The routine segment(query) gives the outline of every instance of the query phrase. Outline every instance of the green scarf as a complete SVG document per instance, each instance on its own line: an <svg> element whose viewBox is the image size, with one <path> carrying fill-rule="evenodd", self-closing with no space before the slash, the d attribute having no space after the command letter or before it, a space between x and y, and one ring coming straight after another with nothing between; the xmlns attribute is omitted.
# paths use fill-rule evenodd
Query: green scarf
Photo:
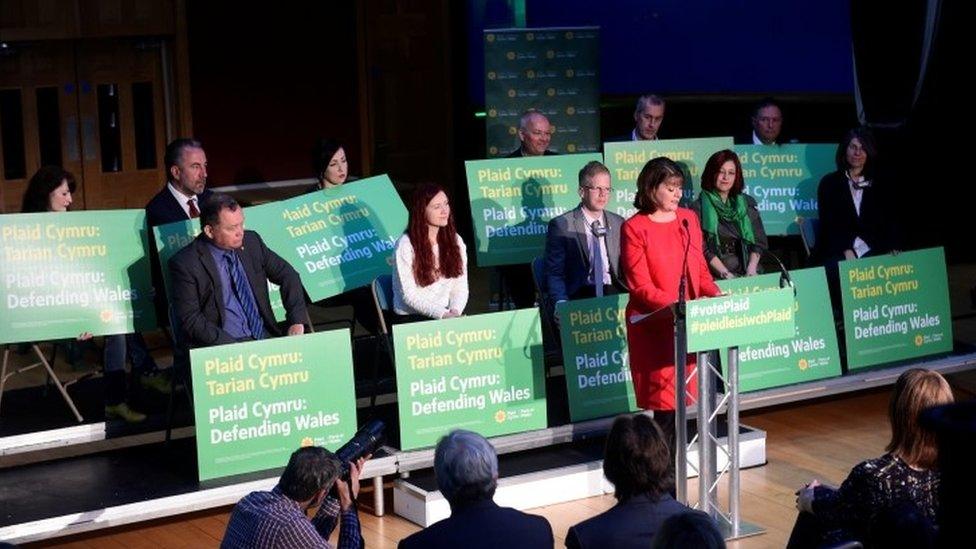
<svg viewBox="0 0 976 549"><path fill-rule="evenodd" d="M731 223L737 226L741 239L750 245L755 245L755 237L751 221L748 215L746 198L741 193L727 203L722 201L721 197L716 191L701 190L702 231L706 233L707 238L712 241L717 247L719 243L718 227L720 219Z"/></svg>

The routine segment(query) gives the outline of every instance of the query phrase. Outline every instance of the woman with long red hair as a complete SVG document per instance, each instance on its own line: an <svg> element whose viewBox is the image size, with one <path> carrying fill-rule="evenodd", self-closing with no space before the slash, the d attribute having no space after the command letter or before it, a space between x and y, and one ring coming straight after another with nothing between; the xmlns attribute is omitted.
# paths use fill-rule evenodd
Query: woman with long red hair
<svg viewBox="0 0 976 549"><path fill-rule="evenodd" d="M394 311L398 315L410 317L415 320L430 318L436 319L456 317L462 314L468 299L468 291L465 244L456 231L454 219L446 193L438 184L426 183L421 185L414 191L409 204L409 220L407 230L396 244L393 281Z"/></svg>

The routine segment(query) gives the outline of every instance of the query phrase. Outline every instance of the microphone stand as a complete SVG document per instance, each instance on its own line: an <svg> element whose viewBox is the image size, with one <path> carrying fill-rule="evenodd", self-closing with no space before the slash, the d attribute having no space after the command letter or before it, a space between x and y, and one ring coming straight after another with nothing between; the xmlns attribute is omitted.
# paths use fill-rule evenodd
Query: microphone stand
<svg viewBox="0 0 976 549"><path fill-rule="evenodd" d="M687 504L687 412L686 408L687 356L686 312L687 264L691 238L687 220L682 219L681 224L686 240L682 263L681 277L679 283L678 295L674 315L675 377L675 437L674 448L675 470L675 493L677 501Z"/></svg>

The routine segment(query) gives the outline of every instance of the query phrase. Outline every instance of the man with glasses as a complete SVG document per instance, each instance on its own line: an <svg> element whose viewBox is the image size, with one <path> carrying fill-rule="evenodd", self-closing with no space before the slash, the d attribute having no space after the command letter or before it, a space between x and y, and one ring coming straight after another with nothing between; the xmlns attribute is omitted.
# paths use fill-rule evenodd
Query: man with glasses
<svg viewBox="0 0 976 549"><path fill-rule="evenodd" d="M578 192L581 199L579 206L549 221L545 250L546 272L546 291L552 304L567 300L615 294L627 291L619 269L620 247L620 232L625 218L605 210L612 190L610 172L605 165L597 161L590 161L580 171Z"/></svg>
<svg viewBox="0 0 976 549"><path fill-rule="evenodd" d="M552 155L558 154L547 149L554 131L547 117L539 111L529 110L524 113L520 120L518 133L521 146L510 154L506 157L511 158Z"/></svg>

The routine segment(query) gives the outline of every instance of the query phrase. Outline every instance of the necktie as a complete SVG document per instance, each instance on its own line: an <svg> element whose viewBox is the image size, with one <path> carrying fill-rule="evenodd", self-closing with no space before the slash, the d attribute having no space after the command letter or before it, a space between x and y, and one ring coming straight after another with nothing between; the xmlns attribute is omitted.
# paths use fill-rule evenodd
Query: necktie
<svg viewBox="0 0 976 549"><path fill-rule="evenodd" d="M200 214L199 210L196 204L196 198L189 198L188 203L189 216L191 219L195 218L199 218Z"/></svg>
<svg viewBox="0 0 976 549"><path fill-rule="evenodd" d="M593 280L596 298L604 295L604 275L603 257L601 245L601 238L606 232L599 221L594 221L591 227L593 235L591 254L591 260L593 267Z"/></svg>
<svg viewBox="0 0 976 549"><path fill-rule="evenodd" d="M224 255L228 272L230 276L234 292L244 312L252 337L257 340L262 339L264 332L264 322L257 308L244 271L240 261L234 252L227 252Z"/></svg>

